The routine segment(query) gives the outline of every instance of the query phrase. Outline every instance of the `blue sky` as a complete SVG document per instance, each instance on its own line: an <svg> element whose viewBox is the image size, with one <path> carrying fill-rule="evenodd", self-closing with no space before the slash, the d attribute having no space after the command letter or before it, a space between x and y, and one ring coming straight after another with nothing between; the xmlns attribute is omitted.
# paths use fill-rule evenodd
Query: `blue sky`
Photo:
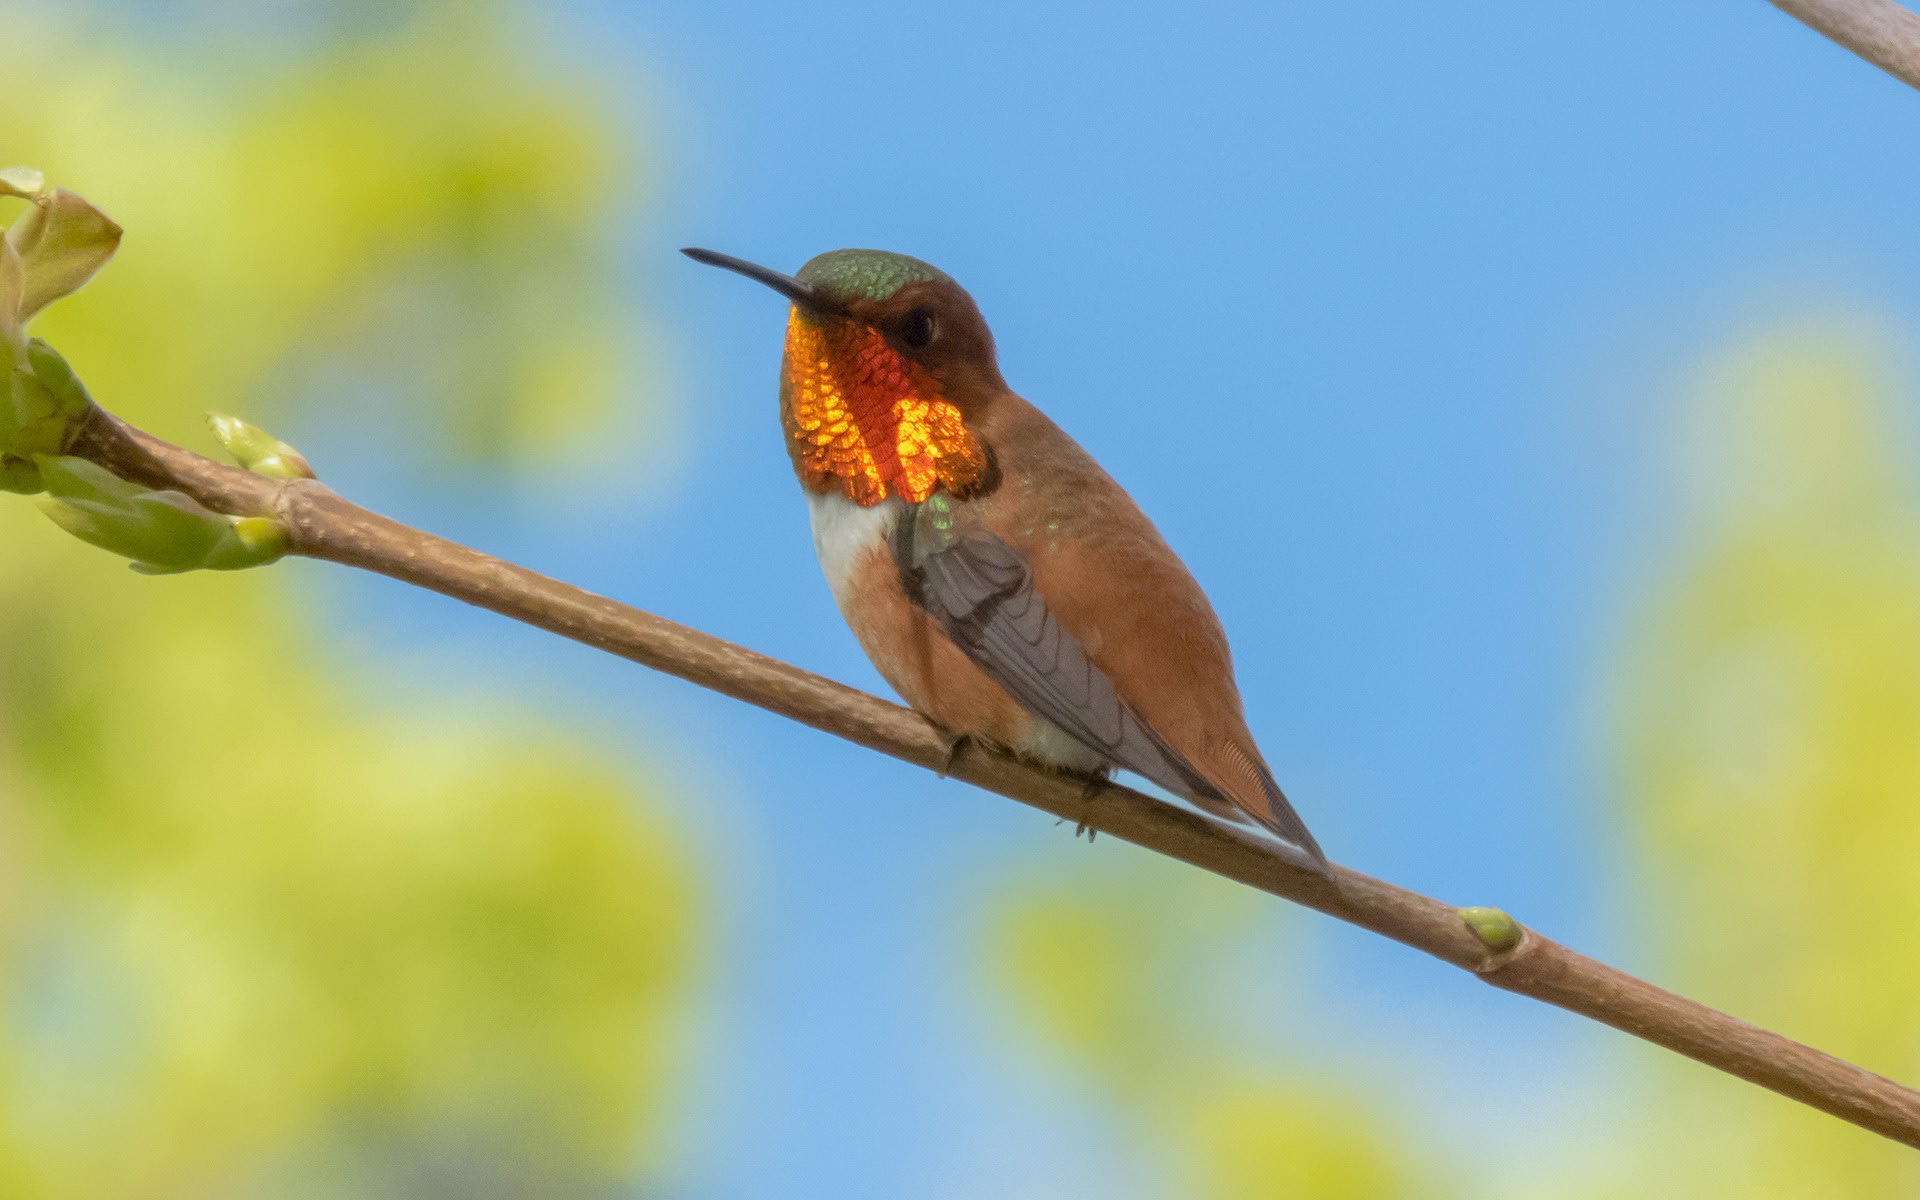
<svg viewBox="0 0 1920 1200"><path fill-rule="evenodd" d="M652 202L621 254L657 321L636 403L655 438L634 496L589 533L555 500L520 512L426 512L374 468L333 474L347 494L674 618L884 694L820 582L773 409L782 308L763 288L687 263L675 248L698 243L790 270L820 250L869 245L922 256L970 288L997 333L1005 375L1127 484L1206 587L1232 636L1255 735L1321 841L1338 861L1459 903L1496 903L1584 949L1636 966L1617 816L1598 767L1593 717L1607 650L1675 543L1658 446L1673 432L1672 377L1725 338L1773 320L1861 305L1903 322L1920 309L1915 95L1756 0L1718 4L1141 6L1129 11L1001 5L567 4L547 7L546 51L622 77ZM667 789L723 892L723 943L686 1116L686 1195L885 1195L1049 1194L1114 1168L1100 1100L1014 1060L986 993L969 981L971 896L1007 871L1086 851L1048 819L713 696L370 580L335 583L374 642L431 636L513 665L537 692L670 770ZM1312 1028L1277 1035L1296 1054L1406 1054L1411 1138L1443 1143L1463 1111L1498 1111L1544 1133L1591 1079L1646 1051L1549 1009L1503 996L1378 938L1274 906L1308 977ZM1457 1035L1496 1022L1517 1052L1494 1066ZM1152 1170L1109 1178L1116 1195L1158 1195Z"/></svg>

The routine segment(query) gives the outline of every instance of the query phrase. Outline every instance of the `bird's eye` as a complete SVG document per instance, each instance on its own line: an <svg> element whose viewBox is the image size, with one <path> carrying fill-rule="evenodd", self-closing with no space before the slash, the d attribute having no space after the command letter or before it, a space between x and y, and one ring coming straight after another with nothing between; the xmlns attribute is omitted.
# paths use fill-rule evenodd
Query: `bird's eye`
<svg viewBox="0 0 1920 1200"><path fill-rule="evenodd" d="M926 348L933 341L937 333L937 321L932 311L924 307L916 307L905 314L900 324L900 336L907 346L916 349Z"/></svg>

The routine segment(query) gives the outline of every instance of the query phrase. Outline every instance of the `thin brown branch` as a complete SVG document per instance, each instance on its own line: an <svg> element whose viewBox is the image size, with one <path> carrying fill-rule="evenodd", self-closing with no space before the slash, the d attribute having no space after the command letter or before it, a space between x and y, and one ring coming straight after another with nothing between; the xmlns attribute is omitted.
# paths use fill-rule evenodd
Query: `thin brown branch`
<svg viewBox="0 0 1920 1200"><path fill-rule="evenodd" d="M1920 88L1920 15L1893 0L1770 0L1775 6L1864 59L1915 88Z"/></svg>
<svg viewBox="0 0 1920 1200"><path fill-rule="evenodd" d="M1906 1144L1920 1148L1920 1094L1873 1073L1610 968L1530 931L1506 953L1489 950L1449 905L1338 866L1329 880L1287 864L1259 840L1119 785L1088 794L1082 783L998 755L968 750L951 765L950 774L980 787L1371 930L1479 975L1494 986L1561 1006ZM229 515L275 515L288 525L295 553L360 567L497 612L764 708L916 765L937 770L948 764L946 740L918 714L811 673L386 519L349 503L314 480L280 482L225 466L144 434L96 411L82 428L72 451L146 487L178 489Z"/></svg>

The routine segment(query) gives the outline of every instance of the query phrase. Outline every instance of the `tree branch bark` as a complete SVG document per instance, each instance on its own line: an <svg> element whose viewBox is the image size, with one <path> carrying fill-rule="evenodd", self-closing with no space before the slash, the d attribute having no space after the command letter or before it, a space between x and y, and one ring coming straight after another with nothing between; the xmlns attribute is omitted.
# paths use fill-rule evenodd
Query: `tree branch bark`
<svg viewBox="0 0 1920 1200"><path fill-rule="evenodd" d="M1775 6L1855 54L1915 88L1920 88L1920 15L1893 0L1770 0Z"/></svg>
<svg viewBox="0 0 1920 1200"><path fill-rule="evenodd" d="M1089 795L1082 782L970 747L947 772L975 785L1383 935L1474 973L1495 986L1556 1005L1662 1046L1910 1146L1920 1148L1920 1092L1616 970L1525 929L1510 950L1491 949L1447 904L1336 865L1327 879L1291 865L1255 837L1121 786L1106 786ZM279 481L229 467L147 435L95 409L80 427L71 451L148 488L178 490L230 516L274 516L287 525L294 553L366 569L476 605L728 695L927 769L947 768L947 740L935 726L911 711L765 656L359 509L314 480Z"/></svg>

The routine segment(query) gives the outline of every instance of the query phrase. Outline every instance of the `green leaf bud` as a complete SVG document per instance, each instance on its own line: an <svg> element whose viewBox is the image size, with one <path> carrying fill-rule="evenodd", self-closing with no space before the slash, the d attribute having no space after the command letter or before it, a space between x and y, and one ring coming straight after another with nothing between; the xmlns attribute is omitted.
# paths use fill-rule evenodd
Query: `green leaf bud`
<svg viewBox="0 0 1920 1200"><path fill-rule="evenodd" d="M309 464L294 448L257 426L237 417L222 413L208 412L208 421L217 439L240 466L251 472L280 479L313 478L314 474Z"/></svg>
<svg viewBox="0 0 1920 1200"><path fill-rule="evenodd" d="M1488 907L1469 907L1458 910L1462 919L1484 945L1497 953L1503 953L1518 947L1524 932L1523 928L1501 909Z"/></svg>
<svg viewBox="0 0 1920 1200"><path fill-rule="evenodd" d="M42 339L35 338L29 340L27 352L28 362L33 374L55 397L62 412L70 418L77 418L85 414L92 406L92 400L86 389L62 356Z"/></svg>
<svg viewBox="0 0 1920 1200"><path fill-rule="evenodd" d="M7 434L0 450L21 457L45 454L58 454L64 447L68 432L68 419L55 395L31 371L15 369L9 373L6 417L0 417L0 432Z"/></svg>
<svg viewBox="0 0 1920 1200"><path fill-rule="evenodd" d="M231 518L231 538L219 547L206 565L211 569L237 569L268 564L284 556L290 547L289 531L281 521L265 517Z"/></svg>
<svg viewBox="0 0 1920 1200"><path fill-rule="evenodd" d="M45 489L38 467L30 460L10 455L0 455L0 491L29 495L36 494Z"/></svg>

